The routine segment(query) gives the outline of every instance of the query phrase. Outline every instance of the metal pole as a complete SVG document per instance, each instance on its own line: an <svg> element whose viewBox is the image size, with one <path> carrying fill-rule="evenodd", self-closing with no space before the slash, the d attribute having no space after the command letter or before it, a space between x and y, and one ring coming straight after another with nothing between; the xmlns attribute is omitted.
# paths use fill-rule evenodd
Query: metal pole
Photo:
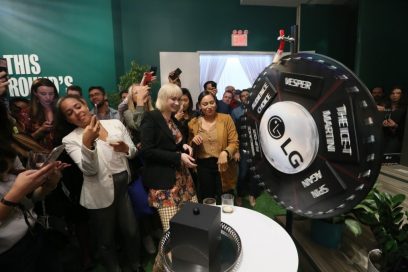
<svg viewBox="0 0 408 272"><path fill-rule="evenodd" d="M298 52L298 39L299 41L298 32L298 25L295 25L291 26L291 37L293 38L293 42L290 43L291 47L291 54L294 54Z"/></svg>
<svg viewBox="0 0 408 272"><path fill-rule="evenodd" d="M298 25L295 25L291 27L291 38L293 38L293 41L290 42L290 46L291 54L294 54L298 52ZM291 211L287 210L286 213L286 221L285 228L289 235L292 235L293 223L293 214Z"/></svg>

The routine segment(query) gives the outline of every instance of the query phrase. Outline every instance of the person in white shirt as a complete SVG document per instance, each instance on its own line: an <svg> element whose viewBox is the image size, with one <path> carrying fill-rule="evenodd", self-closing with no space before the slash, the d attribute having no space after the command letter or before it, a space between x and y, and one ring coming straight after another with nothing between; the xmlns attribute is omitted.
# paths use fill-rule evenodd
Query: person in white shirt
<svg viewBox="0 0 408 272"><path fill-rule="evenodd" d="M134 271L142 271L140 256L140 232L132 208L127 189L130 178L128 159L134 157L136 153L136 149L124 125L118 120L97 120L96 116L91 113L85 101L75 96L67 96L60 99L57 106L58 126L74 128L62 141L67 152L83 173L84 180L80 198L80 204L88 209L92 229L96 235L97 245L100 252L102 263L107 271L121 271L116 254L115 236L117 228L123 238L121 247L124 251L127 258L125 266L129 266Z"/></svg>

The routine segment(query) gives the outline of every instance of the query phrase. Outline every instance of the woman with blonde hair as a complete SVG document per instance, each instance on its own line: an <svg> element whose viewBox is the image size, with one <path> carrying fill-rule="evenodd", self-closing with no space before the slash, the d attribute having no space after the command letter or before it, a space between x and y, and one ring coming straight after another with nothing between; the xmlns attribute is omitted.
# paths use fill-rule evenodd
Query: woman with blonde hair
<svg viewBox="0 0 408 272"><path fill-rule="evenodd" d="M140 138L140 128L145 112L149 112L154 110L151 99L150 92L150 88L147 86L140 86L140 84L135 83L130 86L128 90L127 103L127 110L124 111L123 116L123 122L128 130L133 142L138 149L141 149ZM156 247L152 238L154 229L160 225L157 214L145 214L141 215L137 207L134 207L136 213L140 219L143 245L149 254L154 254L156 251ZM140 169L142 168L143 164L142 160L140 156L137 156L133 159L129 160L130 167L133 180L140 175ZM138 194L137 197L141 197Z"/></svg>
<svg viewBox="0 0 408 272"><path fill-rule="evenodd" d="M194 158L192 156L192 148L187 144L178 127L178 121L174 118L174 114L179 110L182 93L181 89L175 84L168 83L163 85L159 90L156 105L157 109L146 113L142 121L141 130L141 140L142 152L144 163L143 180L145 185L149 188L149 204L157 209L163 226L163 230L169 229L169 221L177 212L183 203L190 201L197 202L196 194L191 176L187 168L191 168L196 166Z"/></svg>
<svg viewBox="0 0 408 272"><path fill-rule="evenodd" d="M140 142L140 131L139 129L145 112L153 111L154 109L151 100L150 91L148 86L141 86L138 84L133 84L129 87L127 101L127 105L128 109L124 111L123 116L123 121L129 132L135 145L138 145Z"/></svg>

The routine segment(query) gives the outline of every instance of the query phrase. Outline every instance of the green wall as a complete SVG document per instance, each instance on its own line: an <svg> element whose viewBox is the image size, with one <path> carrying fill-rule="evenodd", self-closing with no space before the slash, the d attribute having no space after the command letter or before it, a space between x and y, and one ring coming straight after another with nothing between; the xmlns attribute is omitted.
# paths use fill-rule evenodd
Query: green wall
<svg viewBox="0 0 408 272"><path fill-rule="evenodd" d="M360 0L358 30L358 37L356 49L356 71L369 88L379 86L383 86L388 91L395 85L401 85L406 92L408 91L408 77L406 74L406 66L408 62L408 58L405 52L408 47L408 38L407 34L408 20L408 1L404 0L390 0L386 1L380 0Z"/></svg>
<svg viewBox="0 0 408 272"><path fill-rule="evenodd" d="M30 55L34 54L38 56L37 64L41 69L41 73L34 69L25 74L10 74L16 80L21 77L19 88L25 91L24 84L34 77L51 76L58 79L59 87L63 92L72 77L73 84L77 84L86 89L91 85L102 85L108 90L116 89L116 81L111 0L32 0L28 1L18 0L2 0L0 7L0 55ZM11 95L14 89L10 87Z"/></svg>
<svg viewBox="0 0 408 272"><path fill-rule="evenodd" d="M301 5L301 12L300 45L300 50L306 51L315 49L316 53L326 55L339 61L349 68L353 70L354 66L355 47L357 27L356 28L357 18L357 6L353 5L342 6L330 5Z"/></svg>
<svg viewBox="0 0 408 272"><path fill-rule="evenodd" d="M275 51L278 45L276 38L280 28L284 28L287 34L296 20L296 8L252 6L241 6L239 0L209 0L203 1L181 0L175 1L153 0L31 0L3 0L0 9L0 54L39 57L35 64L42 69L40 74L34 69L25 74L11 74L15 87L10 88L12 93L28 94L28 84L34 77L47 76L55 77L61 90L65 89L67 84L77 84L86 89L91 85L102 85L108 90L116 90L117 79L130 67L130 61L134 59L141 64L159 65L159 51ZM315 50L349 64L351 54L342 50L351 46L344 46L350 39L342 24L333 19L333 15L339 17L337 8L317 6L302 7L301 50ZM230 46L230 35L233 29L249 29L249 46L244 48L235 48ZM330 29L336 29L337 37L331 35Z"/></svg>
<svg viewBox="0 0 408 272"><path fill-rule="evenodd" d="M408 58L405 52L408 47L408 38L407 34L408 20L408 1L404 0L391 0L387 1L377 0L360 0L358 28L358 38L356 48L356 71L360 77L370 89L377 86L382 86L388 93L395 84L401 86L406 95L408 92L408 79L406 66L408 62ZM401 164L408 166L408 118L407 118L401 154Z"/></svg>
<svg viewBox="0 0 408 272"><path fill-rule="evenodd" d="M15 80L22 76L21 83L38 76L52 76L60 80L60 88L65 89L67 83L79 84L85 89L94 84L103 85L108 90L116 90L117 79L130 67L130 61L134 59L140 64L159 65L159 51L274 51L277 47L276 37L280 28L284 28L287 33L296 21L296 8L252 6L241 6L239 0L209 0L203 1L181 0L173 1L155 0L3 0L0 7L0 55L38 55L37 65L42 69L40 75L33 70L26 74L11 74ZM339 60L359 74L369 88L379 84L388 87L397 83L407 87L408 78L403 75L407 58L401 53L408 45L407 38L402 28L408 24L404 13L408 8L408 1L398 0L385 1L377 0L360 0L359 6L336 6L302 5L300 50L313 50ZM249 29L249 46L244 48L235 48L230 46L230 34L233 29ZM385 52L385 46L390 43L392 48Z"/></svg>
<svg viewBox="0 0 408 272"><path fill-rule="evenodd" d="M130 61L134 59L139 63L159 66L159 51L176 52L215 51L276 51L278 44L276 40L280 28L284 28L289 34L290 26L296 23L296 8L267 7L255 6L241 6L239 0L208 0L204 1L182 0L175 1L155 0L121 0L121 20L123 39L123 55L126 70L130 65ZM230 46L231 41L230 36L233 29L249 29L248 47L242 48L234 48Z"/></svg>
<svg viewBox="0 0 408 272"><path fill-rule="evenodd" d="M182 0L174 1L152 0L121 0L121 20L114 23L121 25L123 56L125 70L129 68L130 61L134 59L139 63L144 64L159 65L159 51L192 51L276 51L278 44L276 39L279 29L285 29L285 33L290 34L290 27L296 23L296 8L256 6L241 6L239 0L214 0L200 1ZM354 69L357 13L357 6L340 6L302 5L300 46L300 50L314 50L318 53L327 55L340 61L350 68ZM235 48L230 46L230 35L233 29L249 29L249 46L245 48Z"/></svg>

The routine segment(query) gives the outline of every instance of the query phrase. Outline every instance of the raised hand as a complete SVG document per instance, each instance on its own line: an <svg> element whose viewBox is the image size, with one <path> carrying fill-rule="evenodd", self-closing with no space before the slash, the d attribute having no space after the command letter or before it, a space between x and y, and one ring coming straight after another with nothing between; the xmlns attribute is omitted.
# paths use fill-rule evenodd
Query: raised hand
<svg viewBox="0 0 408 272"><path fill-rule="evenodd" d="M175 115L175 118L179 121L183 119L185 114L184 111L184 105L182 101L180 101L179 109Z"/></svg>
<svg viewBox="0 0 408 272"><path fill-rule="evenodd" d="M143 106L147 101L150 95L150 87L146 85L144 86L134 86L132 91L136 96L136 100L137 106Z"/></svg>
<svg viewBox="0 0 408 272"><path fill-rule="evenodd" d="M92 149L94 141L99 137L99 134L101 126L100 122L97 119L95 115L92 117L89 125L85 127L83 134L82 142L88 149Z"/></svg>

